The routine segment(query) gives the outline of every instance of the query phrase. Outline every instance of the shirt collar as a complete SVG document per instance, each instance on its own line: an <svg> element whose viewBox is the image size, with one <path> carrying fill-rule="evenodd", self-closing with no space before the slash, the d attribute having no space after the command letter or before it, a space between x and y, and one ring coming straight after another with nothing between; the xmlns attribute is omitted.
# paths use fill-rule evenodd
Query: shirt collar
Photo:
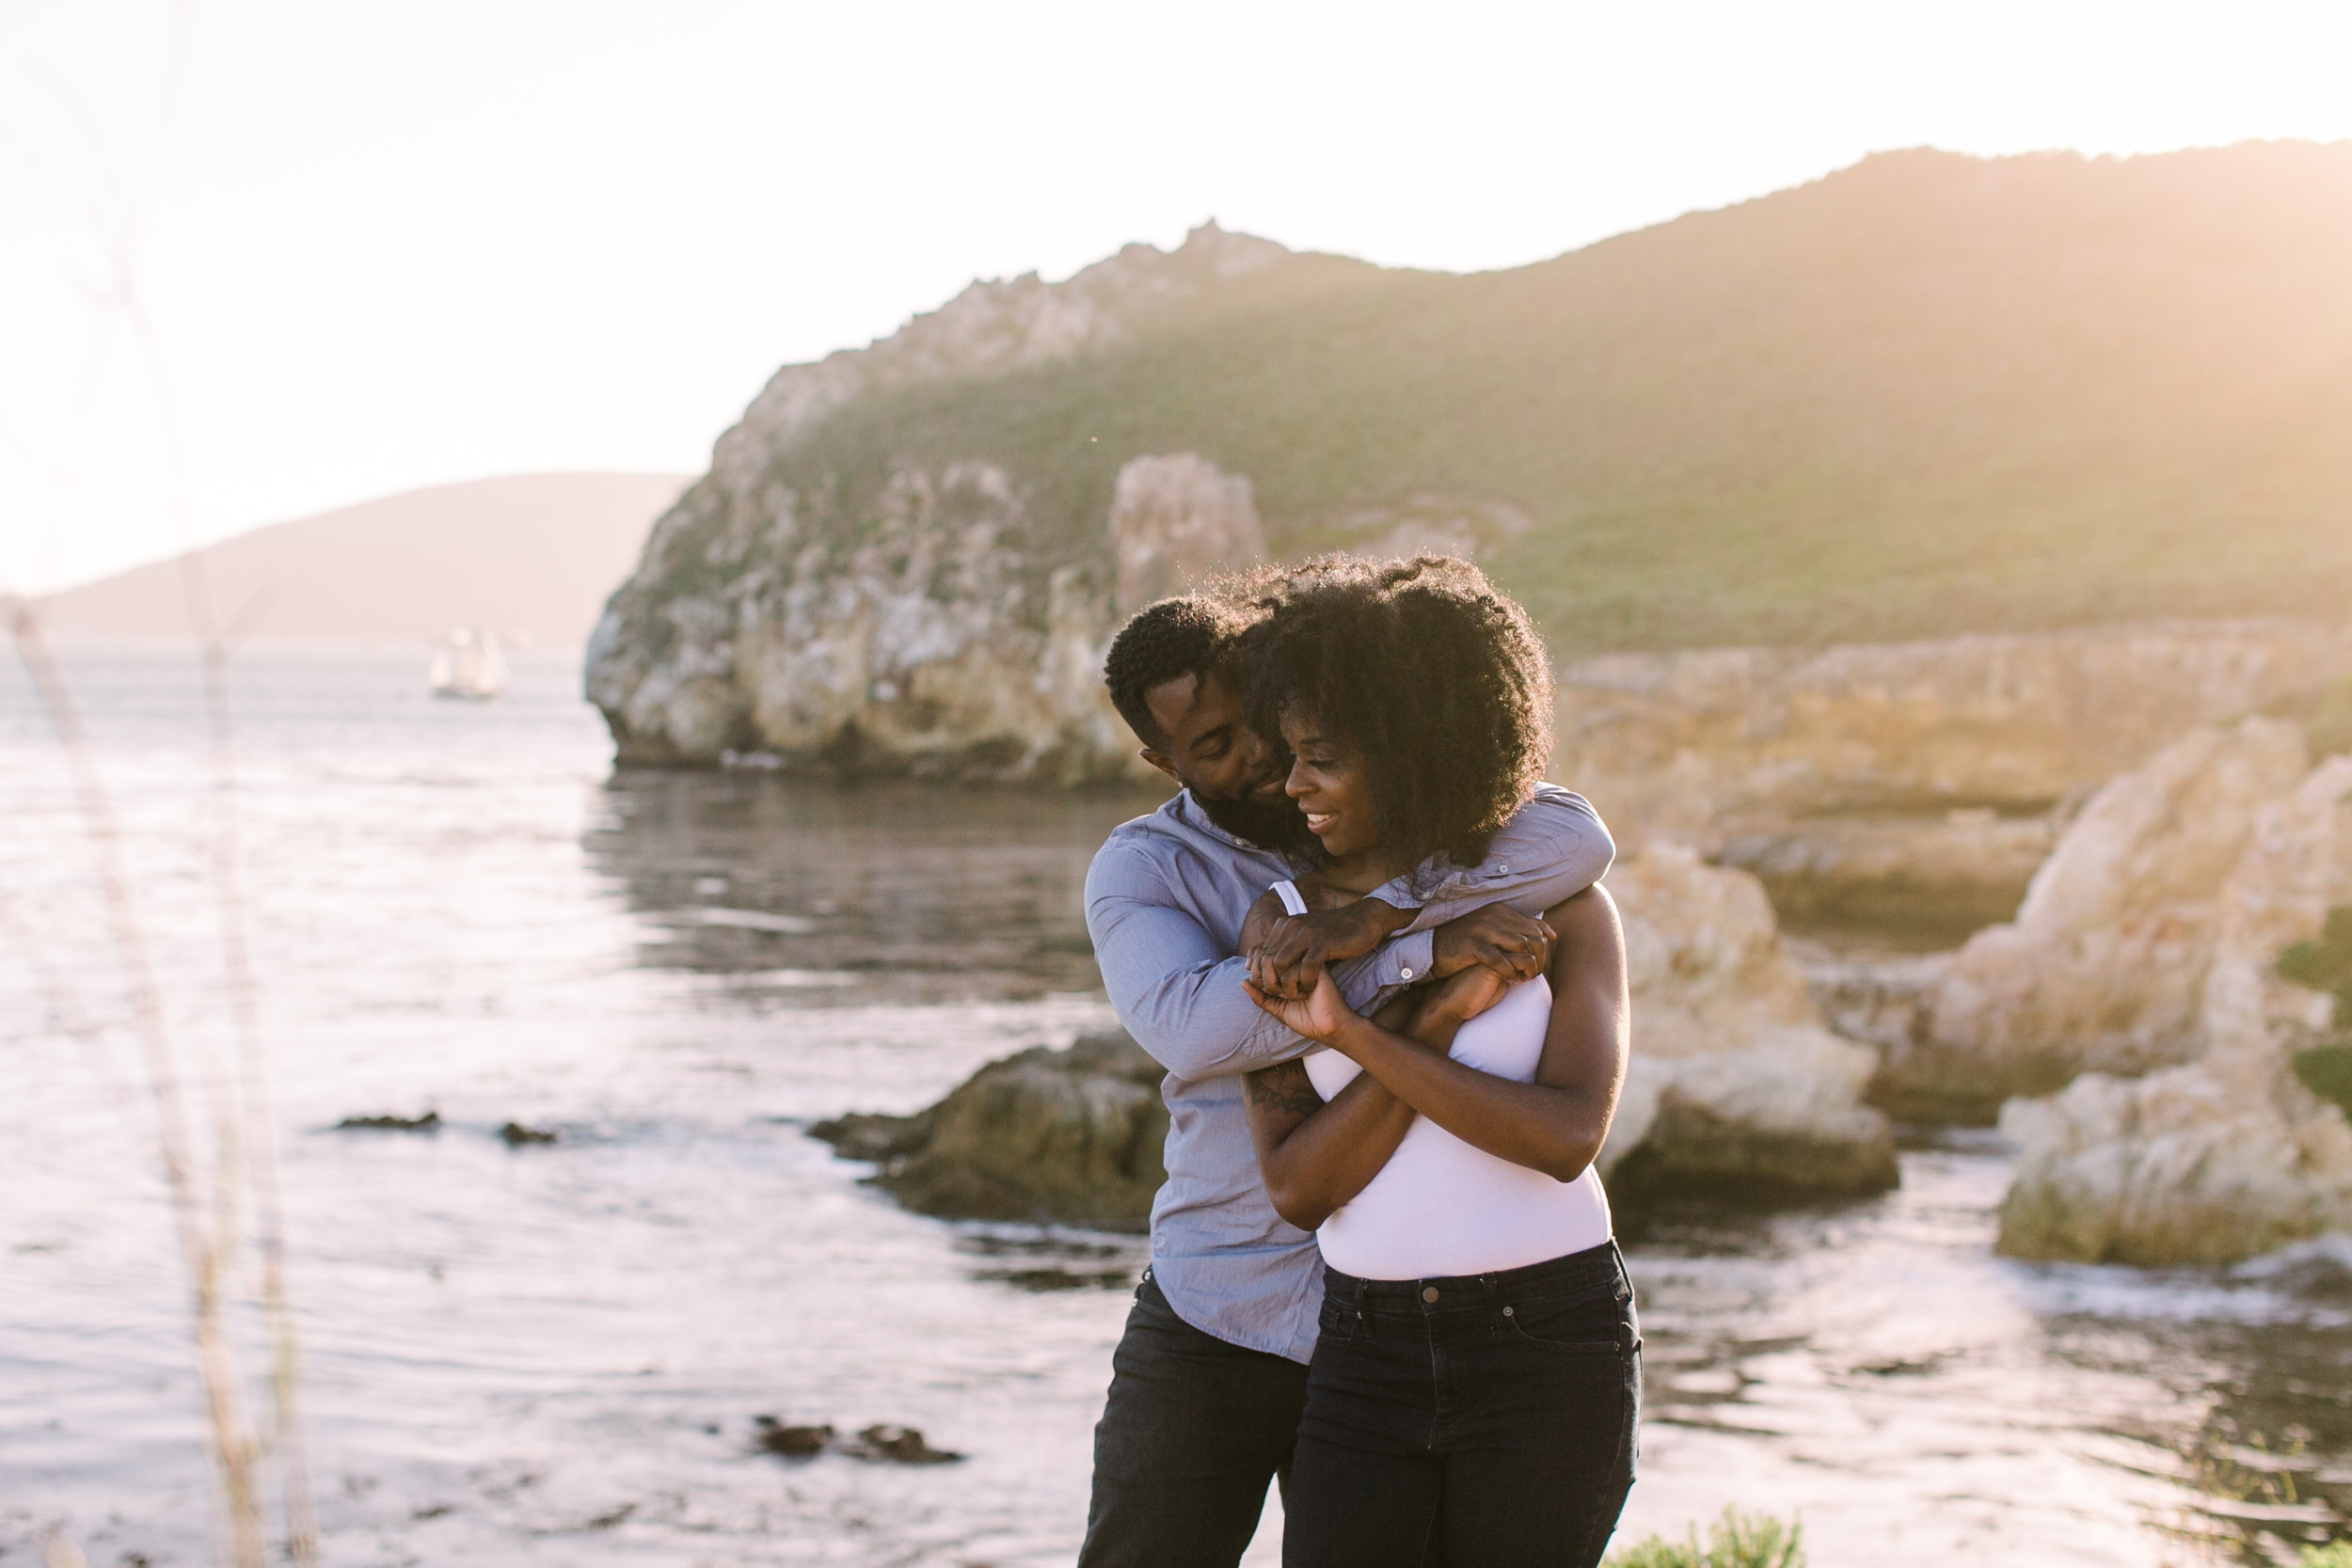
<svg viewBox="0 0 2352 1568"><path fill-rule="evenodd" d="M1260 846L1241 839L1223 829L1213 820L1191 793L1189 786L1184 786L1169 804L1188 827L1224 845L1245 852L1264 855L1272 852Z"/></svg>

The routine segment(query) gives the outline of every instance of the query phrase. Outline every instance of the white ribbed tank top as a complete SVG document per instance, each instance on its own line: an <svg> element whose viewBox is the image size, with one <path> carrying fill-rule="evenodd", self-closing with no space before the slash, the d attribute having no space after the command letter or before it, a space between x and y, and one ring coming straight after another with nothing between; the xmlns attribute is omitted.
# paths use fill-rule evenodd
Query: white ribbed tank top
<svg viewBox="0 0 2352 1568"><path fill-rule="evenodd" d="M1404 1280L1467 1275L1516 1268L1585 1250L1611 1239L1613 1223L1599 1175L1590 1167L1566 1183L1475 1148L1424 1117L1417 1117L1389 1162L1357 1196L1327 1219L1316 1234L1326 1262L1343 1273L1369 1279ZM1465 1066L1516 1082L1533 1082L1548 1033L1551 997L1548 982L1542 976L1513 985L1497 1005L1461 1027L1448 1054ZM1327 1102L1363 1069L1340 1052L1322 1048L1301 1058L1315 1090ZM1289 912L1305 913L1304 900L1287 880L1275 888Z"/></svg>

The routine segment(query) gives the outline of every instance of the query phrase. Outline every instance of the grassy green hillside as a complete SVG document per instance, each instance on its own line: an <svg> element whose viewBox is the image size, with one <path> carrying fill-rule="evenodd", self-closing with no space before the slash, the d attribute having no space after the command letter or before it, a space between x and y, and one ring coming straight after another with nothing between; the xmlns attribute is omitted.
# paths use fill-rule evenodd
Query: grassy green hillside
<svg viewBox="0 0 2352 1568"><path fill-rule="evenodd" d="M1883 155L1807 186L1612 240L1532 267L1469 277L1388 270L1333 257L1296 257L1152 320L1120 346L986 376L866 391L771 458L775 480L855 513L898 464L993 459L1032 489L1041 546L1099 534L1119 465L1139 453L1192 450L1252 480L1275 546L1285 553L1348 542L1351 513L1504 503L1533 521L1487 558L1569 653L1606 647L1872 639L2170 614L2352 611L2352 145L2265 144L2121 161L2049 155L1986 161L1925 150Z"/></svg>

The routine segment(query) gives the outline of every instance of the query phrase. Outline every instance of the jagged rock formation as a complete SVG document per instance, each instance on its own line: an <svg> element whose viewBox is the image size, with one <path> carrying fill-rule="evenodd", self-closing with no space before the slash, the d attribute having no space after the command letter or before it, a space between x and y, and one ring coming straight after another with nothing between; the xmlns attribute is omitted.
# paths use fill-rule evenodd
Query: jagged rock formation
<svg viewBox="0 0 2352 1568"><path fill-rule="evenodd" d="M1116 481L1108 528L1116 569L1115 611L1122 618L1156 600L1186 592L1196 581L1231 567L1263 559L1267 546L1248 478L1226 475L1193 453L1134 459L1122 467Z"/></svg>
<svg viewBox="0 0 2352 1568"><path fill-rule="evenodd" d="M2001 1249L2015 1256L2162 1264L2230 1262L2327 1228L2352 1228L2352 1130L2344 1108L2314 1096L2295 1072L2296 1055L2327 1041L2338 1052L2352 1034L2345 1000L2282 974L2282 960L2328 931L2330 912L2352 905L2352 756L2329 758L2262 807L2221 888L2196 1013L2197 1059L2133 1080L2088 1073L2052 1100L2014 1101L2002 1112L2002 1129L2021 1146L2020 1168L2001 1211Z"/></svg>
<svg viewBox="0 0 2352 1568"><path fill-rule="evenodd" d="M1135 459L1120 470L1106 530L1082 560L1033 549L1025 499L1003 469L979 462L898 471L860 526L787 493L766 524L729 527L699 546L705 565L723 566L693 593L675 586L695 573L692 497L659 526L644 569L616 597L590 647L589 695L609 716L623 763L714 764L730 752L766 753L787 765L822 765L836 772L1082 784L1142 774L1132 737L1108 704L1099 678L1104 654L1120 615L1200 578L1249 563L1264 547L1248 483L1187 453ZM648 577L672 585L666 597L638 588Z"/></svg>
<svg viewBox="0 0 2352 1568"><path fill-rule="evenodd" d="M1655 832L1760 875L1785 917L1964 934L2010 914L2076 805L2117 774L2139 766L2189 728L2259 712L2310 714L2352 673L2352 625L2277 621L2130 626L1809 650L1750 648L1616 655L1577 662L1562 670L1553 776L1591 797L1626 842Z"/></svg>
<svg viewBox="0 0 2352 1568"><path fill-rule="evenodd" d="M1560 672L1559 747L1552 773L1590 796L1613 822L1697 843L1711 854L1734 833L1772 831L1795 820L1862 814L1918 815L1941 823L1953 809L1989 809L2002 816L2039 814L2139 765L2191 726L2312 705L2352 671L2352 624L2249 621L2114 627L1819 649L1733 648L1609 656L1574 662Z"/></svg>
<svg viewBox="0 0 2352 1568"><path fill-rule="evenodd" d="M877 1162L882 1166L872 1180L917 1212L949 1217L1073 1224L1102 1229L1139 1231L1147 1227L1152 1197L1165 1177L1161 1155L1169 1118L1158 1090L1164 1070L1123 1033L1085 1037L1062 1052L1039 1047L987 1065L936 1104L909 1117L856 1114L818 1124L810 1131L849 1158Z"/></svg>
<svg viewBox="0 0 2352 1568"><path fill-rule="evenodd" d="M1658 844L1618 862L1605 880L1624 913L1632 990L1633 1048L1628 1080L1601 1164L1613 1190L1630 1201L1679 1192L1737 1192L1747 1196L1814 1196L1876 1192L1896 1185L1897 1170L1887 1121L1859 1099L1878 1062L1873 1050L1829 1033L1808 993L1804 978L1782 950L1772 911L1756 879L1742 872L1706 865L1687 847Z"/></svg>
<svg viewBox="0 0 2352 1568"><path fill-rule="evenodd" d="M1889 1053L1883 1092L1912 1103L1938 1103L1972 1120L2011 1096L2049 1093L2088 1069L2132 1076L2192 1058L2202 1048L2198 1018L2207 968L2213 960L2225 879L2245 851L2260 811L2302 778L2308 765L2303 731L2285 721L2257 718L2193 730L2144 765L2111 781L2089 801L2035 878L2014 922L1979 930L1945 966L1932 991L1924 1036Z"/></svg>

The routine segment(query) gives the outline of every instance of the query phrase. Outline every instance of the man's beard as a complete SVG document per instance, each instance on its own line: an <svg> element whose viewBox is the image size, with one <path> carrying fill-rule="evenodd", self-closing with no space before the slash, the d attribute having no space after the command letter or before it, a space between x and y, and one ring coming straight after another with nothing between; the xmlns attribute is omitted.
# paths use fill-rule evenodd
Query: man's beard
<svg viewBox="0 0 2352 1568"><path fill-rule="evenodd" d="M1196 793L1194 798L1213 823L1235 838L1279 854L1295 865L1312 864L1320 845L1307 830L1305 814L1285 796L1269 802L1251 795L1219 801Z"/></svg>

